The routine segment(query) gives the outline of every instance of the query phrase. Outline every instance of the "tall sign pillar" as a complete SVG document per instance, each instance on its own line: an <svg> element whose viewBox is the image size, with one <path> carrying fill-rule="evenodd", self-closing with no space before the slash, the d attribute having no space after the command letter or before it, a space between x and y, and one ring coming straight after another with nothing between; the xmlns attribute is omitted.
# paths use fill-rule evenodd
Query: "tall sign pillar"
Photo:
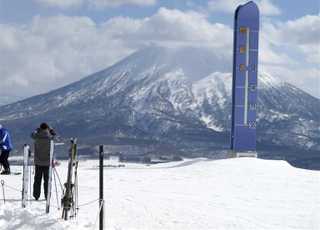
<svg viewBox="0 0 320 230"><path fill-rule="evenodd" d="M231 141L231 149L234 155L239 156L249 156L256 157L256 120L257 98L257 83L258 61L258 49L259 27L259 10L257 6L254 2L251 1L243 5L238 6L235 12L234 25L234 38L233 61L233 76L232 99L232 118Z"/></svg>

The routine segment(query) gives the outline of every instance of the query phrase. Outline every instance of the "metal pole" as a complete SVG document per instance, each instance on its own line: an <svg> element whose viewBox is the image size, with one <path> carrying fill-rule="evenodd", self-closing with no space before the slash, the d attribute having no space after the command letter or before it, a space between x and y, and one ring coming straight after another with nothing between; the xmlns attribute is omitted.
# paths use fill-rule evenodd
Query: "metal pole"
<svg viewBox="0 0 320 230"><path fill-rule="evenodd" d="M4 205L6 201L5 194L4 186L5 184L4 180L1 180L2 189L3 195L3 197Z"/></svg>
<svg viewBox="0 0 320 230"><path fill-rule="evenodd" d="M99 194L99 210L102 210L100 211L99 226L99 230L103 230L104 218L104 202L103 185L103 164L104 156L103 145L100 145L99 148Z"/></svg>

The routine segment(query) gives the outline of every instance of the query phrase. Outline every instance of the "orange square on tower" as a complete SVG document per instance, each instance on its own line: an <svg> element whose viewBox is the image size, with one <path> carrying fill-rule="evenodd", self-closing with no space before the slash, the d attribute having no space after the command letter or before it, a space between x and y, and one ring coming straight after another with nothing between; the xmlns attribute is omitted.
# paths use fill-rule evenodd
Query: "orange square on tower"
<svg viewBox="0 0 320 230"><path fill-rule="evenodd" d="M245 53L246 51L246 47L244 46L240 46L239 51L241 53Z"/></svg>
<svg viewBox="0 0 320 230"><path fill-rule="evenodd" d="M245 27L240 27L240 33L246 33L247 32L247 28Z"/></svg>

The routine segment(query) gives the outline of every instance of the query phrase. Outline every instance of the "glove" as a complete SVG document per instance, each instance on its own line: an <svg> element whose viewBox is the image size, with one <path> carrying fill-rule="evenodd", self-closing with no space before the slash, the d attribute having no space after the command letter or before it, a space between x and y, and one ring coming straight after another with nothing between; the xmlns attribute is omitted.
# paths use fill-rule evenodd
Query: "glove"
<svg viewBox="0 0 320 230"><path fill-rule="evenodd" d="M53 129L49 129L51 130L49 131L52 136L55 136L56 134L56 133Z"/></svg>
<svg viewBox="0 0 320 230"><path fill-rule="evenodd" d="M54 160L52 164L54 168L55 167L56 167L60 165L60 162L56 160Z"/></svg>

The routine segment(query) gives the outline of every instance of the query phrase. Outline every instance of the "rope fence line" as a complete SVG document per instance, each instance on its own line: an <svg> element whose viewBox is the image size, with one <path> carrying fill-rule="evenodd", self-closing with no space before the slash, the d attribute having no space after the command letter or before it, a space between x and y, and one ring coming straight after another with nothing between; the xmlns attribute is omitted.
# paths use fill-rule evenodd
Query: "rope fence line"
<svg viewBox="0 0 320 230"><path fill-rule="evenodd" d="M4 184L3 185L3 186L8 188L14 191L19 192L21 193L22 191L11 186Z"/></svg>
<svg viewBox="0 0 320 230"><path fill-rule="evenodd" d="M17 192L21 193L23 191L12 186L7 185L4 180L1 180L1 184L2 186L10 189ZM83 203L84 204L79 204L78 207L81 207L90 205L100 200L99 198L93 200ZM10 200L14 200L17 201L22 199L12 199ZM29 199L26 201L31 201L29 200L33 201L33 199ZM3 200L2 198L1 200Z"/></svg>
<svg viewBox="0 0 320 230"><path fill-rule="evenodd" d="M100 200L101 199L96 199L91 201L78 205L78 207L81 207L90 205Z"/></svg>
<svg viewBox="0 0 320 230"><path fill-rule="evenodd" d="M18 199L11 198L7 199L6 198L5 201L12 202L21 202L21 199ZM42 200L38 199L40 200L30 199L25 200L28 202L44 202L47 200L44 199ZM0 199L0 201L3 201L4 199Z"/></svg>
<svg viewBox="0 0 320 230"><path fill-rule="evenodd" d="M77 207L80 207L78 208L88 206L95 203L99 201L99 199L97 199L81 204ZM21 202L21 199L18 199L13 198L9 199L4 199L9 202ZM25 201L38 202L43 202L47 201L45 199L41 200L29 199ZM50 205L53 207L57 207L58 206ZM1 201L5 200L3 199L4 198L0 199Z"/></svg>
<svg viewBox="0 0 320 230"><path fill-rule="evenodd" d="M57 179L58 179L58 180L60 187L61 191L63 191L64 187L63 186L59 175L55 166L53 169L53 174L55 174Z"/></svg>

